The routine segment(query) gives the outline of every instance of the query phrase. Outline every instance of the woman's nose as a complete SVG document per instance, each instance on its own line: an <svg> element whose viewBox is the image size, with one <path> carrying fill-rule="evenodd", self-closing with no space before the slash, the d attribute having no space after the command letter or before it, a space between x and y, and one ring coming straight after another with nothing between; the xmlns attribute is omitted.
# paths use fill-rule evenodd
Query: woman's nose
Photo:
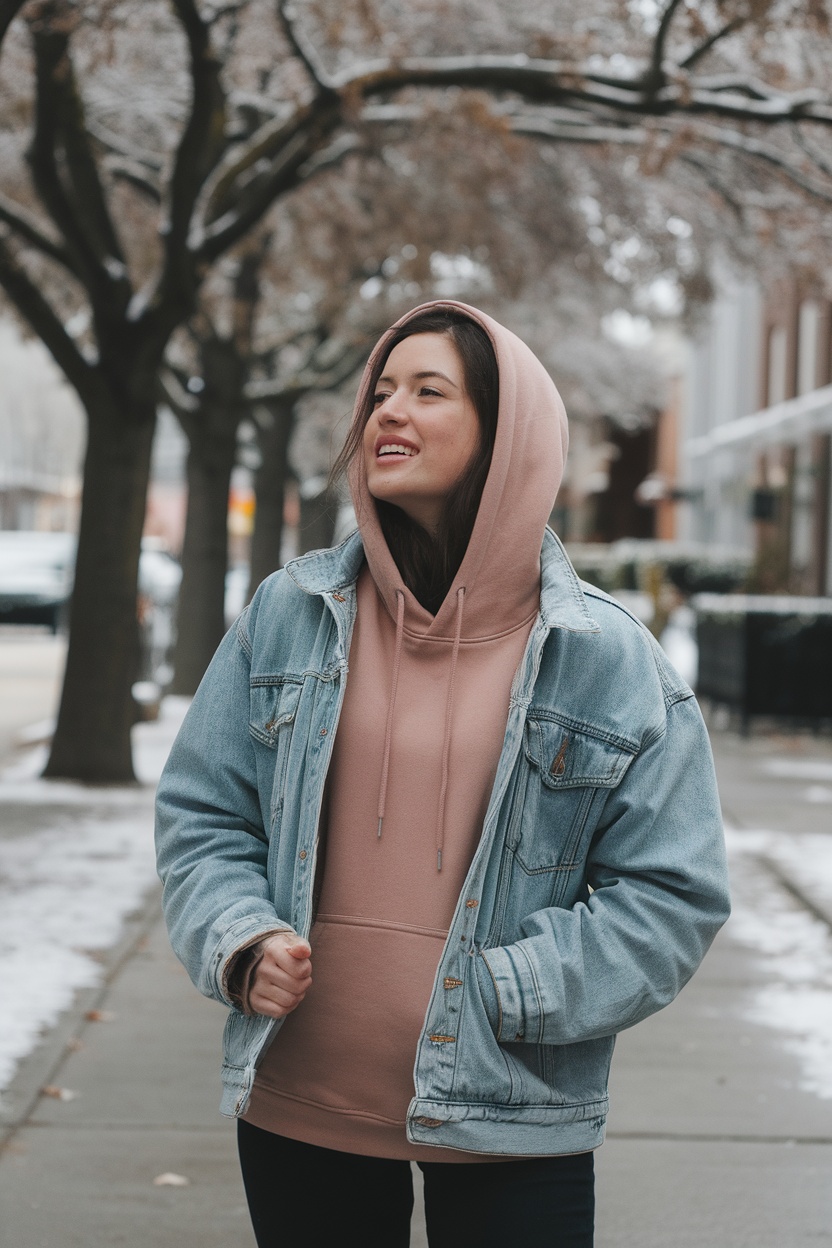
<svg viewBox="0 0 832 1248"><path fill-rule="evenodd" d="M406 414L404 402L401 396L396 392L386 398L384 402L377 409L378 418L381 422L392 423L399 423L406 418Z"/></svg>

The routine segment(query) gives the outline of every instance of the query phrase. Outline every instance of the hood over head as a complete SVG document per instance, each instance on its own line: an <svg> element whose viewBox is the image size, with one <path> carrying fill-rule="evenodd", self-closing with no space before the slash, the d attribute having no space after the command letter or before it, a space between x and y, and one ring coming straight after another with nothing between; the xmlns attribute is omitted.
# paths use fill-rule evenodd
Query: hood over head
<svg viewBox="0 0 832 1248"><path fill-rule="evenodd" d="M560 395L545 368L525 343L491 317L473 307L453 300L439 300L420 305L401 318L380 338L366 366L356 400L354 420L364 408L376 362L388 352L390 340L401 327L427 311L452 311L468 317L483 327L494 346L499 373L499 408L493 455L467 551L447 595L435 617L422 606L404 583L384 538L375 503L367 488L363 446L359 447L349 469L349 484L370 572L392 618L398 617L402 594L407 632L451 640L457 629L459 590L464 589L463 639L498 635L533 615L538 605L541 548L544 530L561 482L568 441L566 413Z"/></svg>

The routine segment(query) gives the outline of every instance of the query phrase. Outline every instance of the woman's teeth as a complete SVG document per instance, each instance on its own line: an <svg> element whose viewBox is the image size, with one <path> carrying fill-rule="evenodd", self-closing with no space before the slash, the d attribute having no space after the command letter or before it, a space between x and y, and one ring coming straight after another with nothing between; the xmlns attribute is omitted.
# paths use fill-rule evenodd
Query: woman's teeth
<svg viewBox="0 0 832 1248"><path fill-rule="evenodd" d="M378 449L378 457L390 454L402 454L408 456L412 456L417 452L412 448L397 444L387 444Z"/></svg>

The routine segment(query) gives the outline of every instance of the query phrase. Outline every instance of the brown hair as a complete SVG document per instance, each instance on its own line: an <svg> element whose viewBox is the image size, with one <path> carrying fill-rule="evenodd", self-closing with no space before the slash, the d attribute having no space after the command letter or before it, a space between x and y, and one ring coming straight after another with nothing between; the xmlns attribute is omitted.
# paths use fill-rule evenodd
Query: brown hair
<svg viewBox="0 0 832 1248"><path fill-rule="evenodd" d="M496 433L499 398L499 372L495 352L489 336L479 324L463 314L449 309L424 312L398 329L375 364L361 409L357 411L345 444L332 469L333 481L345 473L361 446L364 430L372 411L375 389L392 349L411 335L423 333L448 334L458 352L463 366L465 388L479 419L479 444L460 479L446 497L435 535L430 533L397 506L382 500L375 500L382 532L406 586L427 610L435 614L449 590L467 549L490 465Z"/></svg>

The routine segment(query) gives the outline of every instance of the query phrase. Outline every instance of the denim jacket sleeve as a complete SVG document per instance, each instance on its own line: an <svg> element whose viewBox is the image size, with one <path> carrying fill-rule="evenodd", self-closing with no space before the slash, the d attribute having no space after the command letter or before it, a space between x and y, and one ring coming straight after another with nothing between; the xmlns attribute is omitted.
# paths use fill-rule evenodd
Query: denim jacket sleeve
<svg viewBox="0 0 832 1248"><path fill-rule="evenodd" d="M723 830L710 746L697 704L692 696L673 702L667 710L663 732L646 744L611 797L590 847L586 869L591 895L571 908L549 908L529 914L520 926L524 937L511 945L483 950L477 978L497 1039L561 1045L609 1035L635 1024L670 1002L694 972L729 912Z"/></svg>
<svg viewBox="0 0 832 1248"><path fill-rule="evenodd" d="M267 879L267 844L258 792L253 751L249 731L249 674L250 652L245 613L223 640L196 694L164 768L157 793L156 816L157 867L164 886L163 906L172 947L201 993L230 1005L227 980L235 955L268 934L291 928L275 912Z"/></svg>

